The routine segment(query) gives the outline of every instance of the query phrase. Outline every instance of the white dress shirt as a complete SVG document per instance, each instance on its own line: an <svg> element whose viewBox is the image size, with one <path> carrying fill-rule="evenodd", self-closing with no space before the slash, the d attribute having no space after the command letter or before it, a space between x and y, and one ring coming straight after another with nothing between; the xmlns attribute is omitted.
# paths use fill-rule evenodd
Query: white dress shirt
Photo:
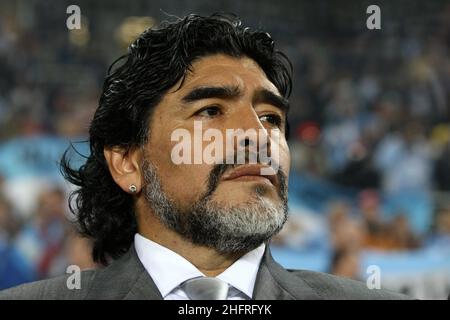
<svg viewBox="0 0 450 320"><path fill-rule="evenodd" d="M139 234L135 234L134 243L137 254L139 259L157 286L164 300L187 300L189 299L180 285L187 280L198 277L206 276L187 260L173 251L144 237ZM230 285L227 300L246 300L251 299L253 295L253 291L259 266L265 250L265 243L244 255L218 276L216 277Z"/></svg>

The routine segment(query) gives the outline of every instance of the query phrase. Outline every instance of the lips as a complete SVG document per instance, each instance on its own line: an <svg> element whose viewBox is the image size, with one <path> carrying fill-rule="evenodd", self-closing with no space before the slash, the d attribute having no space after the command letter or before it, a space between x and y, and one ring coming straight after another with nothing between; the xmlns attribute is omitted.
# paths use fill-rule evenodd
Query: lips
<svg viewBox="0 0 450 320"><path fill-rule="evenodd" d="M234 169L228 173L223 176L223 180L233 180L237 179L242 180L256 180L258 177L268 179L275 187L277 184L277 177L275 172L272 168L268 166L258 165L243 165ZM266 168L266 170L270 170L274 174L266 175L261 175L261 169Z"/></svg>

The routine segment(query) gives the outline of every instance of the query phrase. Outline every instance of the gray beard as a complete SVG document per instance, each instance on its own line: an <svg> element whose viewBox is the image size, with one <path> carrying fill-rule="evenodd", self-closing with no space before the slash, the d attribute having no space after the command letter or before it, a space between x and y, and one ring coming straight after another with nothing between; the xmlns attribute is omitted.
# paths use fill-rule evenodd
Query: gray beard
<svg viewBox="0 0 450 320"><path fill-rule="evenodd" d="M287 202L287 195L285 178L281 177L280 204L274 204L261 195L265 192L259 188L255 189L254 200L232 206L214 201L211 198L219 179L210 177L209 190L187 210L180 210L177 206L164 192L156 169L147 159L143 165L145 187L143 191L148 204L156 215L164 225L173 230L194 244L206 246L214 249L221 253L237 253L250 251L267 241L280 231L286 221L288 213Z"/></svg>

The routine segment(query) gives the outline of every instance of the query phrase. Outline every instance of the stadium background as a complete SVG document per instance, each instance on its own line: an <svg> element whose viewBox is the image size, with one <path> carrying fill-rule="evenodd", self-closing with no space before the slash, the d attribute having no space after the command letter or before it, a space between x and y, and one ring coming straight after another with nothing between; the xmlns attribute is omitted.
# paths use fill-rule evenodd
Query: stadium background
<svg viewBox="0 0 450 320"><path fill-rule="evenodd" d="M368 266L375 265L381 273L381 285L419 298L444 299L450 291L450 4L446 1L265 1L154 0L150 1L7 1L0 2L0 289L21 283L64 273L68 265L75 264L83 268L97 267L90 261L88 240L77 237L71 224L66 202L71 187L62 180L56 163L71 141L82 155L88 152L85 141L90 118L95 110L107 66L122 53L137 34L153 24L190 13L209 14L220 11L237 13L250 27L266 29L293 62L295 72L291 119L292 173L290 177L290 221L272 244L275 257L287 268L301 268L329 272L365 281L373 272ZM66 28L66 7L76 3L82 10L82 29L71 31ZM368 30L366 9L372 3L381 7L381 30Z"/></svg>

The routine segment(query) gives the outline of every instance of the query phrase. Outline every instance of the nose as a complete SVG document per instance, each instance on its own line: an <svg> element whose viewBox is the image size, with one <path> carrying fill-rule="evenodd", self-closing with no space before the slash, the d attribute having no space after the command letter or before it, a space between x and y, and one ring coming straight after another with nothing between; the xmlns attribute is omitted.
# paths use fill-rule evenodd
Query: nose
<svg viewBox="0 0 450 320"><path fill-rule="evenodd" d="M237 129L240 129L240 134L237 135L237 151L245 149L246 154L246 158L248 158L247 152L255 153L258 157L258 162L260 162L262 158L270 157L271 141L269 134L259 118L253 107L250 106L237 115L234 123L238 124ZM260 156L264 154L264 157Z"/></svg>

